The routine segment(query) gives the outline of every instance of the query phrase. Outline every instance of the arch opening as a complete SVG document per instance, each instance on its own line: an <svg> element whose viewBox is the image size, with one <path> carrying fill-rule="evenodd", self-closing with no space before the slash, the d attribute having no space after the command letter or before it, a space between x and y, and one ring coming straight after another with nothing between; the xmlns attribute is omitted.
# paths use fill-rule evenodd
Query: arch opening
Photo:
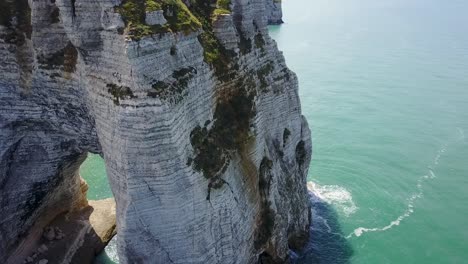
<svg viewBox="0 0 468 264"><path fill-rule="evenodd" d="M101 200L113 198L113 194L108 180L105 163L104 159L100 155L89 153L86 159L80 167L80 175L88 184L87 198L91 203L95 200ZM116 234L109 242L102 252L97 255L94 261L94 264L119 264L117 250L117 239Z"/></svg>

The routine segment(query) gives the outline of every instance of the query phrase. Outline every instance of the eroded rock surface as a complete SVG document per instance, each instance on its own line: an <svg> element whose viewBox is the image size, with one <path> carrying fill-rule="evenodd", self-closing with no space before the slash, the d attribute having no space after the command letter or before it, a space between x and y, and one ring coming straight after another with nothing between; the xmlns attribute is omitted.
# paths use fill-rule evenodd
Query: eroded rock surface
<svg viewBox="0 0 468 264"><path fill-rule="evenodd" d="M273 24L276 25L284 23L282 17L282 0L266 0L266 11L268 22L269 24Z"/></svg>
<svg viewBox="0 0 468 264"><path fill-rule="evenodd" d="M23 252L8 260L12 263L69 263L76 264L91 263L97 254L100 253L116 233L116 208L114 198L104 199L105 200L89 201L89 205L84 205L81 209L59 215L42 230L42 235L38 240L30 239L27 241L34 250L28 254L28 252Z"/></svg>
<svg viewBox="0 0 468 264"><path fill-rule="evenodd" d="M3 216L0 220L0 260L12 264L17 256L28 255L34 251L45 227L58 216L81 210L86 203L80 184L79 167L88 152L103 154L117 209L118 249L121 263L257 263L282 263L288 259L288 249L299 249L307 238L310 219L306 185L306 178L311 152L310 130L301 113L296 75L286 67L284 59L266 30L268 18L265 0L202 1L82 0L1 0L0 5L0 202ZM154 25L147 25L146 14L161 10L165 19L158 18Z"/></svg>

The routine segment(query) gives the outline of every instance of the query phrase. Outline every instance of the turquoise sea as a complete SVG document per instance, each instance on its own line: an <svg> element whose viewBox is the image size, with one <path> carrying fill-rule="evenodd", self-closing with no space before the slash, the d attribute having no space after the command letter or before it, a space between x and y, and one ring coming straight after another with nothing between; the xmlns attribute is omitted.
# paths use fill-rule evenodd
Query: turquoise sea
<svg viewBox="0 0 468 264"><path fill-rule="evenodd" d="M304 255L298 258L298 263L347 263L358 264L391 263L468 263L468 142L465 136L468 131L468 0L283 0L285 25L270 27L270 33L284 52L288 66L298 74L303 112L312 127L314 150L308 179L314 183L312 239ZM102 162L98 156L91 156L82 167L82 174L90 184L89 199L104 198L111 195ZM115 244L111 244L100 258L99 263L106 263L115 258Z"/></svg>

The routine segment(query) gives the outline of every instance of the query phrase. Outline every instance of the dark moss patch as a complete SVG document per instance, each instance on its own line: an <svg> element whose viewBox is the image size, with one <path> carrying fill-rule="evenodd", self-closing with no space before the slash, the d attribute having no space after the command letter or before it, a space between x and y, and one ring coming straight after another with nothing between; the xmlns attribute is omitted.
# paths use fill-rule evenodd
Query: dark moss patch
<svg viewBox="0 0 468 264"><path fill-rule="evenodd" d="M78 57L78 52L71 42L68 42L66 46L62 49L54 53L47 56L38 56L38 63L40 64L40 68L49 70L54 69L59 69L62 65L65 72L71 73L75 71Z"/></svg>
<svg viewBox="0 0 468 264"><path fill-rule="evenodd" d="M250 53L252 49L252 41L250 38L246 38L244 33L242 32L238 32L240 37L239 46L239 47L241 54L245 54L243 55Z"/></svg>
<svg viewBox="0 0 468 264"><path fill-rule="evenodd" d="M77 61L78 57L78 52L77 50L71 42L69 42L64 49L64 71L69 73L74 72L75 72L76 68Z"/></svg>
<svg viewBox="0 0 468 264"><path fill-rule="evenodd" d="M31 10L29 6L28 0L17 0L13 1L1 0L0 3L0 25L5 26L7 29L4 35L0 35L0 38L4 39L7 43L16 45L21 46L25 43L26 39L31 39L32 30L31 19ZM14 26L13 21L17 21Z"/></svg>
<svg viewBox="0 0 468 264"><path fill-rule="evenodd" d="M186 89L191 79L197 74L197 70L192 67L186 67L174 71L171 77L175 80L173 82L155 81L152 84L153 90L148 92L147 95L154 98L159 98L163 100L167 100L173 103L177 103L182 100L186 93Z"/></svg>
<svg viewBox="0 0 468 264"><path fill-rule="evenodd" d="M161 91L169 88L169 85L166 83L161 81L157 81L152 84L152 88L156 90L158 92L163 92Z"/></svg>
<svg viewBox="0 0 468 264"><path fill-rule="evenodd" d="M215 111L213 129L217 133L219 142L222 147L228 149L233 150L237 149L247 141L249 137L250 125L251 121L255 114L255 94L252 92L248 93L242 88L238 88L240 89L227 99L220 102L218 104Z"/></svg>
<svg viewBox="0 0 468 264"><path fill-rule="evenodd" d="M117 29L117 33L121 35L123 35L125 32L125 28L123 27L118 27Z"/></svg>
<svg viewBox="0 0 468 264"><path fill-rule="evenodd" d="M229 11L231 10L230 6L231 4L231 0L217 0L216 3L217 10L218 9L223 9Z"/></svg>
<svg viewBox="0 0 468 264"><path fill-rule="evenodd" d="M173 56L177 55L177 50L176 46L171 46L170 51L170 55Z"/></svg>
<svg viewBox="0 0 468 264"><path fill-rule="evenodd" d="M199 126L192 130L190 137L191 143L194 150L195 156L193 160L193 166L195 170L203 173L204 177L210 180L210 187L222 186L223 182L219 177L224 173L228 166L233 152L241 150L250 137L250 124L255 112L255 94L240 87L235 93L220 100L217 105L215 110L213 123L211 127L208 127L210 123L206 122L203 128Z"/></svg>
<svg viewBox="0 0 468 264"><path fill-rule="evenodd" d="M301 165L301 168L304 164L306 160L307 154L305 147L305 142L302 140L297 144L295 154L296 152L296 160L300 167Z"/></svg>
<svg viewBox="0 0 468 264"><path fill-rule="evenodd" d="M265 41L261 33L257 33L255 36L254 41L256 48L261 49L263 51L265 51Z"/></svg>
<svg viewBox="0 0 468 264"><path fill-rule="evenodd" d="M258 222L258 226L256 230L254 244L255 249L259 249L268 242L272 235L274 230L275 222L275 211L271 208L271 204L269 201L262 203L259 215Z"/></svg>
<svg viewBox="0 0 468 264"><path fill-rule="evenodd" d="M206 179L210 179L222 173L223 169L229 165L230 155L228 151L223 148L216 142L217 138L216 137L217 135L206 127L202 128L198 126L191 132L190 137L191 143L195 151L195 156L193 160L193 165L195 170L203 173Z"/></svg>
<svg viewBox="0 0 468 264"><path fill-rule="evenodd" d="M60 22L60 18L59 20L60 14L60 9L56 6L55 5L52 9L51 13L50 14L50 23L52 23L52 24Z"/></svg>
<svg viewBox="0 0 468 264"><path fill-rule="evenodd" d="M271 176L270 169L271 171L273 163L271 160L266 157L264 157L261 162L259 169L259 190L264 197L267 197L270 188Z"/></svg>
<svg viewBox="0 0 468 264"><path fill-rule="evenodd" d="M308 241L309 239L309 234L308 230L304 230L304 231L296 233L292 233L288 234L288 244L289 248L297 252L298 251L300 251ZM309 216L310 214L310 209L309 211ZM310 224L310 220L309 218L309 222Z"/></svg>
<svg viewBox="0 0 468 264"><path fill-rule="evenodd" d="M287 142L288 139L291 134L290 130L287 128L285 128L283 134L283 148Z"/></svg>
<svg viewBox="0 0 468 264"><path fill-rule="evenodd" d="M172 77L176 79L176 86L179 86L184 89L187 87L188 83L197 73L196 69L192 67L185 67L187 68L182 68L173 72Z"/></svg>
<svg viewBox="0 0 468 264"><path fill-rule="evenodd" d="M156 81L152 83L152 87L154 90L147 93L148 96L155 98L160 97L164 99L165 98L164 95L167 91L165 91L169 89L169 84L166 83L162 81Z"/></svg>
<svg viewBox="0 0 468 264"><path fill-rule="evenodd" d="M264 157L260 163L259 172L259 180L258 185L260 197L260 211L257 217L257 229L255 230L254 247L257 249L259 249L266 244L271 237L274 229L275 221L275 213L271 206L270 201L268 200L270 185L272 174L271 170L272 168L273 162L266 157Z"/></svg>
<svg viewBox="0 0 468 264"><path fill-rule="evenodd" d="M260 90L263 92L267 92L268 84L267 80L266 79L267 76L270 75L274 68L273 63L272 61L269 61L257 71L257 75L260 81Z"/></svg>
<svg viewBox="0 0 468 264"><path fill-rule="evenodd" d="M115 105L120 105L120 100L132 98L136 98L135 97L133 93L130 88L130 87L125 86L121 86L111 83L109 84L107 84L106 87L108 88L108 92L113 96L113 101Z"/></svg>

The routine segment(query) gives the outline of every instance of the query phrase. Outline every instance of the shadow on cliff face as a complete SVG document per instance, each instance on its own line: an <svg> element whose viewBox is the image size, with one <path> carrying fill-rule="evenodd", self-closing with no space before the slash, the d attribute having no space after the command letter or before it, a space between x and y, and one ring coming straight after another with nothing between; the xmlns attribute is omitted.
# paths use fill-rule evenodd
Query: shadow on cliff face
<svg viewBox="0 0 468 264"><path fill-rule="evenodd" d="M292 263L299 264L346 264L350 263L350 259L354 252L342 231L338 220L338 216L336 212L331 206L309 190L310 199L312 206L312 224L310 230L310 240L302 252L294 257Z"/></svg>

